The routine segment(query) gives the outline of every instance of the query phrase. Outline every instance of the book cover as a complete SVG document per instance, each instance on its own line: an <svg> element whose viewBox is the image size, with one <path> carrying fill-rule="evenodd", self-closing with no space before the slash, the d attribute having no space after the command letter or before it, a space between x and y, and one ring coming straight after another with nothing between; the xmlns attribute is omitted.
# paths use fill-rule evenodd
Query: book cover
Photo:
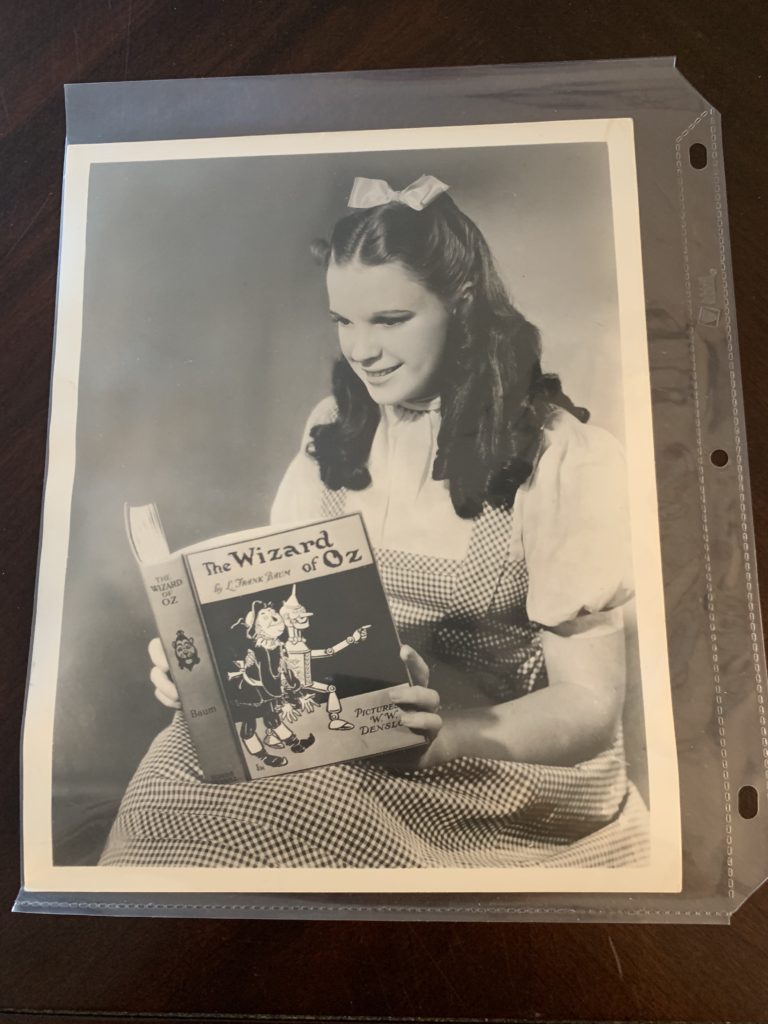
<svg viewBox="0 0 768 1024"><path fill-rule="evenodd" d="M142 570L164 647L203 770L210 781L258 779L423 744L425 740L400 723L400 709L387 698L390 687L411 682L399 654L400 645L361 516L357 513L268 533L262 530L221 538L154 561L162 572ZM137 510L129 512L129 531L136 549ZM155 509L143 527L160 528ZM194 598L194 607L185 598L185 582ZM165 572L167 559L176 559L173 572Z"/></svg>

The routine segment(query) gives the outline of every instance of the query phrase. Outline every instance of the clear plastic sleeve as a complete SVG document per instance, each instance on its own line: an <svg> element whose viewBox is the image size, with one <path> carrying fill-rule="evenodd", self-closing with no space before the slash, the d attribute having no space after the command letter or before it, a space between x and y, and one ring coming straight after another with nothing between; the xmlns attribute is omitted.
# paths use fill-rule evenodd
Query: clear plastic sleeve
<svg viewBox="0 0 768 1024"><path fill-rule="evenodd" d="M25 879L14 909L20 912L131 915L724 923L763 881L767 862L768 733L766 729L764 665L729 243L720 114L678 72L672 59L657 59L253 78L70 85L67 89L67 178L74 168L73 148L159 141L242 139L287 136L301 155L301 139L326 133L448 128L454 133L479 126L631 121L636 168L649 379L633 383L650 389L663 597L676 759L660 760L648 749L648 763L657 782L666 775L680 798L681 882L676 891L639 891L613 883L602 869L577 892L509 881L502 891L444 891L429 868L427 887L404 892L389 882L369 892L254 891L247 882L179 892L166 885L168 869L159 868L157 885L98 888L99 866L75 853L57 863L70 873L66 886L47 885L29 867L40 856L57 866L49 831L40 838L38 814L50 814L30 792L38 771L35 738L59 755L53 795L53 833L58 815L71 850L87 835L105 837L119 801L111 775L82 777L66 749L74 715L88 726L81 743L101 743L107 759L116 717L105 725L68 700L63 639L59 687L35 675L36 656L49 644L52 562L43 539L25 725L24 777ZM55 363L45 518L54 528L68 496L51 492L61 432L70 429L60 394L68 367ZM59 275L56 358L63 361L61 321L71 301L69 249L64 246ZM149 674L141 659L144 622L138 614L116 621L114 629L133 633L138 651L133 672ZM106 222L88 211L88 246ZM275 202L301 204L302 196L287 185ZM152 701L149 683L134 685L134 700ZM196 243L201 244L207 228L189 211ZM104 380L101 391L108 404L120 381ZM161 276L167 253L146 253ZM120 311L140 323L143 312L126 303ZM246 430L241 410L232 410L235 431ZM103 660L101 685L117 685ZM175 466L174 484L184 493L183 467ZM139 442L126 422L126 444ZM645 689L645 722L653 711ZM557 244L578 246L579 239L561 238ZM120 461L120 450L110 450L105 458ZM85 303L96 302L86 281ZM129 281L130 265L116 268ZM48 707L49 731L40 725Z"/></svg>

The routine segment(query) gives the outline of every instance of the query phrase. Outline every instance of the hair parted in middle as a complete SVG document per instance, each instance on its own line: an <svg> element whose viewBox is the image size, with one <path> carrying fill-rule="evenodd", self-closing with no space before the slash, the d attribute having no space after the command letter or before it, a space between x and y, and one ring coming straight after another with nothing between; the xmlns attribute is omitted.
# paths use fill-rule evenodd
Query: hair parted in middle
<svg viewBox="0 0 768 1024"><path fill-rule="evenodd" d="M337 221L329 242L314 242L313 253L326 267L331 260L340 265L356 260L367 266L397 263L441 300L452 313L449 322L441 384L441 423L432 474L435 480L447 480L454 509L461 518L475 518L485 505L510 507L518 487L529 477L538 451L544 422L554 407L564 408L585 423L589 412L574 405L563 392L558 376L541 372L539 331L513 305L495 266L487 241L475 223L458 208L449 194L441 194L422 210L414 210L399 201L353 212ZM331 384L338 414L334 422L313 426L307 452L318 461L322 482L330 489L362 490L372 482L366 464L380 416L380 409L344 357L335 362Z"/></svg>

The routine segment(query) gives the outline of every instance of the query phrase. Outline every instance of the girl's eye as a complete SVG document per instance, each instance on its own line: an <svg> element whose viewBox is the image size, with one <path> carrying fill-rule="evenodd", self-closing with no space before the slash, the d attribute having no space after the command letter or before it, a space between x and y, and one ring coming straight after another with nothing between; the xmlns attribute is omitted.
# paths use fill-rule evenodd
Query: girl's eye
<svg viewBox="0 0 768 1024"><path fill-rule="evenodd" d="M386 327L395 327L406 323L412 318L409 316L401 316L397 317L379 317L376 322Z"/></svg>

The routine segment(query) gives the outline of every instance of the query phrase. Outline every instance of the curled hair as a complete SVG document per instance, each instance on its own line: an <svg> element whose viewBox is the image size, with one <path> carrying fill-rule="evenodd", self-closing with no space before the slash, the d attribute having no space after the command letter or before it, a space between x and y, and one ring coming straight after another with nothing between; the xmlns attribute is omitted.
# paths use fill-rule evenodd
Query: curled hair
<svg viewBox="0 0 768 1024"><path fill-rule="evenodd" d="M564 408L584 422L589 414L564 395L558 376L541 372L539 331L513 305L497 271L487 241L472 220L460 211L449 195L442 194L421 212L395 202L351 213L337 223L329 242L315 242L312 249L319 262L343 265L355 259L366 265L398 263L451 309L440 389L442 417L432 475L435 480L447 480L453 507L461 518L474 518L485 505L510 507L517 489L531 474L546 418L554 408ZM313 427L308 451L319 463L321 479L329 489L365 489L371 481L366 462L380 417L379 408L345 359L339 359L334 367L332 384L338 412L335 421Z"/></svg>

